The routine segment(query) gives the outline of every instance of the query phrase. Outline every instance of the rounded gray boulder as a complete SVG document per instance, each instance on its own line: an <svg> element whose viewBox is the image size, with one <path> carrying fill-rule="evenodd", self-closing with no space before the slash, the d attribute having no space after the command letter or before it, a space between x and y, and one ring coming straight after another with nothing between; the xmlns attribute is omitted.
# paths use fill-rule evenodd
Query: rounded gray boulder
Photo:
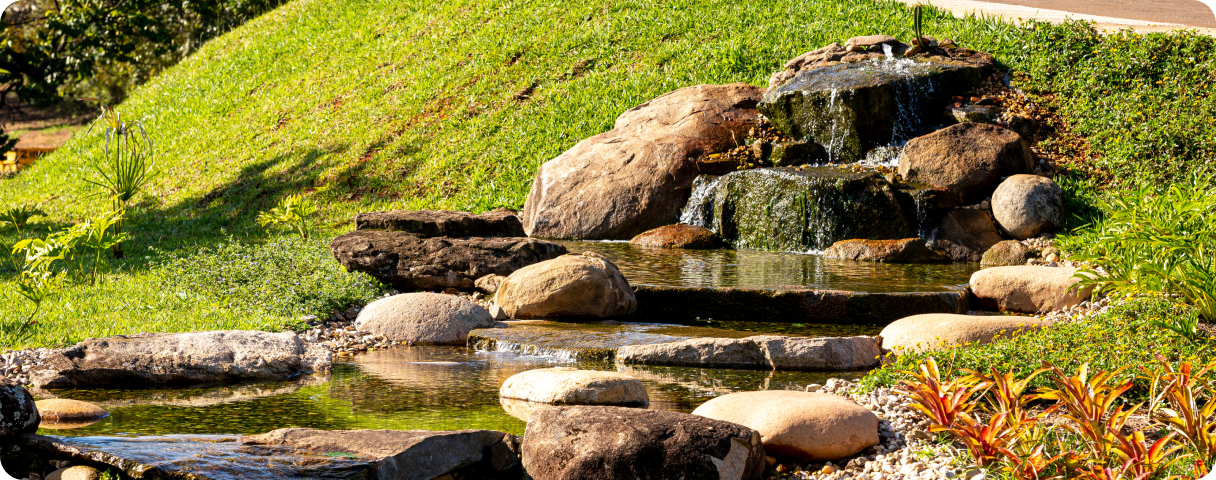
<svg viewBox="0 0 1216 480"><path fill-rule="evenodd" d="M1059 228L1063 219L1063 195L1061 187L1050 179L1035 175L1013 175L1000 184L992 196L992 207L994 216L1001 227L1012 236L1018 239L1034 238L1044 233L1053 232Z"/></svg>
<svg viewBox="0 0 1216 480"><path fill-rule="evenodd" d="M465 345L470 330L493 327L495 321L487 310L466 299L453 295L430 293L410 293L392 296L378 300L366 306L360 313L355 323L357 329L384 336L394 341L441 345Z"/></svg>

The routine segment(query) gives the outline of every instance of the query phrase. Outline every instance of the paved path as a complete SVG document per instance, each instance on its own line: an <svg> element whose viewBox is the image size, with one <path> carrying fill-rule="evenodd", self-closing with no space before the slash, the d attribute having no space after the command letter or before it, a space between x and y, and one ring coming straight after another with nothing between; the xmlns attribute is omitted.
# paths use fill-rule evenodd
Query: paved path
<svg viewBox="0 0 1216 480"><path fill-rule="evenodd" d="M996 15L1011 21L1019 22L1034 19L1052 22L1061 22L1066 19L1093 20L1103 31L1112 31L1129 28L1141 32L1159 31L1192 28L1209 35L1216 35L1216 0L990 0L986 1L970 0L898 0L909 5L924 3L950 11L956 15L978 12L988 15Z"/></svg>

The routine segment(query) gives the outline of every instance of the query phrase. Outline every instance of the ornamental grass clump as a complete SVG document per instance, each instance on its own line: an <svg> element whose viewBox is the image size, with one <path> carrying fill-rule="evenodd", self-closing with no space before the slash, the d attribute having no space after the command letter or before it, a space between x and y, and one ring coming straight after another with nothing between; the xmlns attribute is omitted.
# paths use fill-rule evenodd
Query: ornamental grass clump
<svg viewBox="0 0 1216 480"><path fill-rule="evenodd" d="M154 165L152 141L140 121L128 122L122 119L121 114L112 108L104 107L102 113L89 127L87 134L100 124L105 136L100 156L87 155L87 162L93 174L83 180L99 188L102 194L110 199L119 220L114 226L116 232L121 234L123 230L122 220L131 202L157 175ZM122 244L120 240L111 247L115 258L123 258Z"/></svg>
<svg viewBox="0 0 1216 480"><path fill-rule="evenodd" d="M1159 355L1154 367L1139 366L1135 377L1150 382L1152 403L1129 404L1124 396L1136 383L1118 371L1091 372L1084 363L1072 375L1049 363L1023 377L990 368L991 376L970 370L952 379L943 379L934 357L925 358L916 372L909 372L898 391L912 400L911 407L931 421L930 431L944 434L967 450L973 465L1002 473L1015 480L1035 480L1061 478L1145 480L1204 476L1213 454L1212 434L1216 427L1213 379L1208 376L1216 362L1196 370L1190 362L1174 363ZM1132 428L1129 421L1133 414L1146 411L1152 423L1145 428ZM1042 375L1052 383L1034 393L1026 392L1031 380Z"/></svg>
<svg viewBox="0 0 1216 480"><path fill-rule="evenodd" d="M1197 175L1186 181L1161 188L1145 184L1125 194L1114 195L1098 204L1104 215L1099 221L1061 239L1060 246L1073 253L1074 259L1097 265L1100 269L1083 269L1077 273L1082 285L1095 285L1095 291L1120 296L1148 293L1159 293L1183 300L1195 307L1201 317L1207 321L1216 321L1216 186L1203 175ZM1193 326L1164 321L1161 327L1174 329L1192 337L1195 333Z"/></svg>

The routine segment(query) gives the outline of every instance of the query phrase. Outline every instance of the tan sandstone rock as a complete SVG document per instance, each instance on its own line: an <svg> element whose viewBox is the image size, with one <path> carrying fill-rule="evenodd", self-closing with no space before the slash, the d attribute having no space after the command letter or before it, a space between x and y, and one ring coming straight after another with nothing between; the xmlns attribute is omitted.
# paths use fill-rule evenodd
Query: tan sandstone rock
<svg viewBox="0 0 1216 480"><path fill-rule="evenodd" d="M48 399L35 402L42 420L38 428L55 429L69 429L83 427L97 422L109 416L109 412L96 405L86 402L68 399Z"/></svg>
<svg viewBox="0 0 1216 480"><path fill-rule="evenodd" d="M768 335L760 335L740 339L720 338L697 338L665 343L623 346L617 350L616 359L625 364L669 365L726 368L752 368L782 370L850 370L871 368L877 365L880 352L877 342L873 337L862 336L850 337L792 337Z"/></svg>
<svg viewBox="0 0 1216 480"><path fill-rule="evenodd" d="M1024 313L1048 312L1076 305L1090 297L1093 286L1082 289L1074 288L1079 279L1073 277L1077 269L1037 266L1008 266L989 268L975 272L970 279L970 287L973 293L985 308L996 310Z"/></svg>
<svg viewBox="0 0 1216 480"><path fill-rule="evenodd" d="M1034 167L1034 157L1029 145L1016 132L994 125L975 123L961 123L909 141L902 153L899 162L899 174L909 181L945 186L958 194L964 205L978 203L990 195L996 188L1003 177L1030 172Z"/></svg>
<svg viewBox="0 0 1216 480"><path fill-rule="evenodd" d="M512 318L607 318L632 314L637 308L636 298L627 281L614 264L597 254L588 252L583 254L567 254L552 260L525 267L511 274L500 286L494 301Z"/></svg>
<svg viewBox="0 0 1216 480"><path fill-rule="evenodd" d="M500 389L500 397L544 403L590 405L608 405L645 404L650 400L642 381L627 375L615 372L584 370L568 367L555 368L535 369L519 373L509 377Z"/></svg>
<svg viewBox="0 0 1216 480"><path fill-rule="evenodd" d="M1056 231L1061 226L1063 219L1063 193L1061 187L1049 178L1035 175L1013 175L1001 183L992 195L992 207L994 216L1001 227L1012 236L1019 239L1025 239Z"/></svg>
<svg viewBox="0 0 1216 480"><path fill-rule="evenodd" d="M908 317L895 321L883 329L880 335L882 339L882 348L900 354L906 352L923 352L956 345L987 343L998 337L1007 337L1024 330L1041 328L1049 324L1027 317L996 315L921 314Z"/></svg>
<svg viewBox="0 0 1216 480"><path fill-rule="evenodd" d="M410 293L391 296L373 302L360 311L355 323L357 329L384 336L394 341L441 345L464 345L467 340L469 331L478 328L488 328L494 326L494 319L487 310L460 296L430 293Z"/></svg>
<svg viewBox="0 0 1216 480"><path fill-rule="evenodd" d="M824 251L824 258L895 263L922 263L948 261L949 258L931 250L927 247L924 240L917 238L909 238L897 240L877 240L855 239L839 241Z"/></svg>
<svg viewBox="0 0 1216 480"><path fill-rule="evenodd" d="M777 390L733 393L712 399L694 410L692 414L743 425L759 432L767 455L798 461L831 461L855 455L879 442L878 426L879 420L872 412L844 397L830 394Z"/></svg>
<svg viewBox="0 0 1216 480"><path fill-rule="evenodd" d="M554 238L629 239L650 229L676 223L698 173L697 159L736 147L751 128L758 126L756 106L763 95L763 89L742 83L725 85L700 85L688 87L660 96L624 113L617 119L613 130L586 139L539 168L520 217L528 236Z"/></svg>
<svg viewBox="0 0 1216 480"><path fill-rule="evenodd" d="M1014 240L1006 240L998 243L986 251L981 259L981 265L988 266L1014 266L1025 265L1026 260L1033 257L1033 253L1024 245L1020 241Z"/></svg>
<svg viewBox="0 0 1216 480"><path fill-rule="evenodd" d="M647 231L633 238L630 243L635 245L657 247L696 249L709 249L716 248L722 244L721 239L712 231L701 227L684 224L674 224Z"/></svg>
<svg viewBox="0 0 1216 480"><path fill-rule="evenodd" d="M46 480L100 480L102 474L98 469L89 466L80 465L59 469L47 475Z"/></svg>

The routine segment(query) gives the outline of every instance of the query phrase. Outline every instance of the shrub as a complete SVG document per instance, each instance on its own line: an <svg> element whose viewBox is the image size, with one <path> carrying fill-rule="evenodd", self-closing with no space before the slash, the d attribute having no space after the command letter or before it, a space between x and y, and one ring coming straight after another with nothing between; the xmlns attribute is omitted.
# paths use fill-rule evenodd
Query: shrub
<svg viewBox="0 0 1216 480"><path fill-rule="evenodd" d="M1117 379L1127 379L1135 376L1135 371L1126 368L1155 363L1154 354L1161 354L1171 362L1186 361L1205 363L1216 358L1216 341L1206 337L1191 342L1177 333L1160 327L1155 323L1171 317L1195 317L1195 310L1158 296L1137 298L1113 305L1108 311L1070 322L1055 324L1050 328L1022 333L984 345L948 348L928 353L907 353L889 360L889 364L868 374L861 382L865 387L890 386L908 378L907 371L913 370L929 356L937 357L944 378L960 376L968 370L987 372L994 368L1003 372L1011 372L1019 377L1026 377L1047 362L1067 371L1075 371L1086 363L1095 370L1122 371ZM1150 385L1139 379L1129 398L1143 398ZM1040 376L1031 381L1030 388L1048 387L1051 383L1046 377Z"/></svg>
<svg viewBox="0 0 1216 480"><path fill-rule="evenodd" d="M266 228L272 226L285 225L291 228L301 237L307 239L314 228L314 222L311 217L319 210L315 202L301 194L293 194L283 199L275 208L259 214L256 221L261 227Z"/></svg>
<svg viewBox="0 0 1216 480"><path fill-rule="evenodd" d="M1059 244L1074 254L1074 258L1102 266L1104 275L1091 270L1078 275L1089 275L1081 283L1097 285L1097 290L1122 295L1152 292L1163 293L1183 298L1196 307L1200 315L1209 321L1216 321L1216 185L1211 185L1199 176L1193 176L1190 181L1171 185L1163 189L1147 185L1100 202L1103 218L1096 223L1078 230L1074 235L1063 237Z"/></svg>
<svg viewBox="0 0 1216 480"><path fill-rule="evenodd" d="M201 249L191 256L172 260L165 268L166 280L179 296L195 296L222 304L226 307L260 311L292 318L310 314L324 315L352 304L370 302L386 289L380 282L362 273L348 273L333 259L326 242L292 237L279 237L263 243L246 243L231 239L212 248Z"/></svg>

